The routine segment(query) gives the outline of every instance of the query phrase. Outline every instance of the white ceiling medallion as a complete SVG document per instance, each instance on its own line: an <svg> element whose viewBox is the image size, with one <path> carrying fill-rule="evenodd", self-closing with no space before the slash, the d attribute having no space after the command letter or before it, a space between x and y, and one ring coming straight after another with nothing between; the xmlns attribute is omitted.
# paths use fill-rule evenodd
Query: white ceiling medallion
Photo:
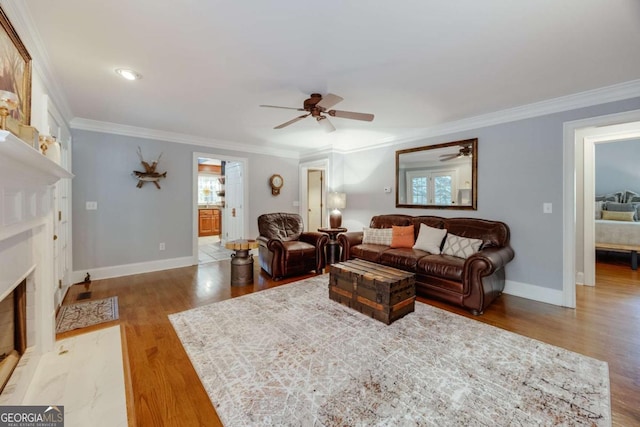
<svg viewBox="0 0 640 427"><path fill-rule="evenodd" d="M133 70L129 69L119 68L115 70L117 74L128 80L140 80L142 77L142 75Z"/></svg>

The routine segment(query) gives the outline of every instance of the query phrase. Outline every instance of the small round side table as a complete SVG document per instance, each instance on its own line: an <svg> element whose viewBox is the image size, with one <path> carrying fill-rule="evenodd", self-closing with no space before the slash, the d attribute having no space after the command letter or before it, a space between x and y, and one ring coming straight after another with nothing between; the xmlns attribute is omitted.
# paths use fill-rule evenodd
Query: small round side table
<svg viewBox="0 0 640 427"><path fill-rule="evenodd" d="M231 254L231 286L239 286L248 285L253 283L253 257L248 250L258 248L258 241L241 239L225 242L225 249L235 250L235 254Z"/></svg>
<svg viewBox="0 0 640 427"><path fill-rule="evenodd" d="M339 261L341 252L341 247L337 239L337 234L345 232L348 230L345 228L339 227L337 228L319 228L317 232L326 233L329 237L329 241L326 247L325 260L327 265L333 264Z"/></svg>

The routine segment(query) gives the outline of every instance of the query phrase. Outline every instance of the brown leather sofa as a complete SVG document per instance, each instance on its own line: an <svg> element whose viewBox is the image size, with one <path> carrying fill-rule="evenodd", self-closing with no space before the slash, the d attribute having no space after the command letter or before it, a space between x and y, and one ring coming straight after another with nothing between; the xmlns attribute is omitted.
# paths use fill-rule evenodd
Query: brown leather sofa
<svg viewBox="0 0 640 427"><path fill-rule="evenodd" d="M294 213L271 213L258 216L259 235L257 239L259 246L259 261L261 268L265 271L276 281L286 277L304 274L314 269L317 274L321 273L325 265L324 253L328 238L326 234L315 232L304 232L304 224L301 216Z"/></svg>
<svg viewBox="0 0 640 427"><path fill-rule="evenodd" d="M392 215L377 215L371 219L370 228L390 228L394 226L414 225L414 237L417 238L421 223L436 228L447 229L448 233L467 238L481 239L483 243L479 251L466 259L442 254L434 254L413 248L398 248L377 244L362 244L363 232L349 232L338 235L338 240L343 247L342 260L358 258L416 273L416 293L425 297L439 299L465 308L475 315L482 314L487 306L501 294L505 285L505 265L513 259L514 252L510 245L510 231L507 225L502 222L471 218L446 218L434 216Z"/></svg>

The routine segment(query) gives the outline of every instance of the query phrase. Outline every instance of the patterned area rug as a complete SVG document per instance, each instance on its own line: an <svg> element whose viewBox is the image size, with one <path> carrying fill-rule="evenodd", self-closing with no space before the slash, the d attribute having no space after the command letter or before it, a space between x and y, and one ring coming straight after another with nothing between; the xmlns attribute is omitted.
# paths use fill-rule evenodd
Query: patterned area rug
<svg viewBox="0 0 640 427"><path fill-rule="evenodd" d="M490 426L543 425L608 426L611 422L608 364L603 362L531 339L418 302L414 312L388 326L328 299L328 274L171 315L170 319L224 425L228 427L252 425L320 425L324 426L417 425L427 426L474 425Z"/></svg>
<svg viewBox="0 0 640 427"><path fill-rule="evenodd" d="M93 300L62 306L58 314L56 324L56 333L61 333L73 330L111 321L118 319L118 303L117 296L107 298L98 300Z"/></svg>

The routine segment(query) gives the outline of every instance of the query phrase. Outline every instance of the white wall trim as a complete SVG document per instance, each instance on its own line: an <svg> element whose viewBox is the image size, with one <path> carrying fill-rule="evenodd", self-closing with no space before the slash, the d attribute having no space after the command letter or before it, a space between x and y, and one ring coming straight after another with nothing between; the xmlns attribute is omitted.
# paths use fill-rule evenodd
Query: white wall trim
<svg viewBox="0 0 640 427"><path fill-rule="evenodd" d="M178 268L195 265L197 264L197 258L189 257L182 257L178 258L158 260L145 262L106 267L86 269L72 272L72 279L73 283L82 283L87 272L89 272L92 280L105 279L130 275L140 274L170 269Z"/></svg>
<svg viewBox="0 0 640 427"><path fill-rule="evenodd" d="M75 117L71 120L70 125L72 129L82 130L141 138L151 139L184 144L194 145L227 150L269 155L285 158L291 158L298 159L300 156L298 152L259 145L247 144L204 137L160 130L139 127Z"/></svg>
<svg viewBox="0 0 640 427"><path fill-rule="evenodd" d="M640 96L640 79L613 85L529 104L442 124L416 131L410 136L388 138L374 145L346 150L333 149L337 153L347 154L362 151L387 147L434 137L506 123L581 108L638 97ZM305 157L311 153L304 153Z"/></svg>
<svg viewBox="0 0 640 427"><path fill-rule="evenodd" d="M190 135L99 121L76 117L70 121L71 128L76 129L107 133L144 138L157 139L171 142L204 146L229 150L249 152L296 159L333 153L347 154L399 145L428 138L446 135L555 113L633 98L640 97L640 79L631 81L556 98L493 112L414 131L407 135L386 138L368 146L346 149L325 146L317 149L298 152L291 150L279 149L207 138Z"/></svg>
<svg viewBox="0 0 640 427"><path fill-rule="evenodd" d="M559 290L508 280L506 280L503 293L536 301L561 306L563 306L563 292Z"/></svg>
<svg viewBox="0 0 640 427"><path fill-rule="evenodd" d="M626 112L578 120L564 123L563 128L563 255L563 306L576 308L576 283L585 283L584 272L576 272L576 232L576 186L584 181L584 173L580 176L576 176L576 168L577 162L583 162L583 150L580 129L592 128L640 121L640 109Z"/></svg>

